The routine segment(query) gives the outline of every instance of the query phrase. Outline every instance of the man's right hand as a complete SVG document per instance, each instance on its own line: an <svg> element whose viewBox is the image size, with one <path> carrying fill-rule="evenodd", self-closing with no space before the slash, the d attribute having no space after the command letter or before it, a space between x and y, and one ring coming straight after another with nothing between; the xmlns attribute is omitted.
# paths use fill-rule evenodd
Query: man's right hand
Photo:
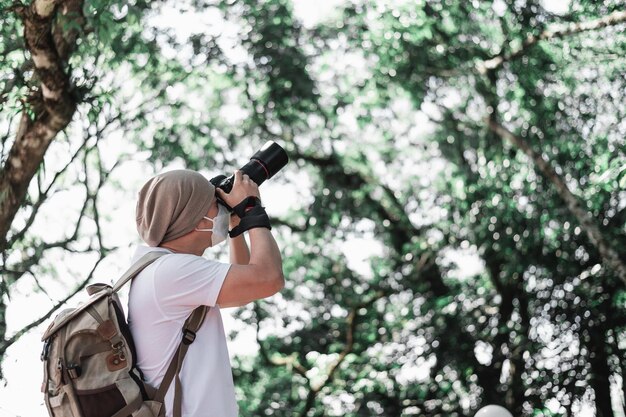
<svg viewBox="0 0 626 417"><path fill-rule="evenodd" d="M258 185L250 179L248 175L244 174L239 170L234 171L234 182L230 193L226 193L219 188L215 188L219 197L231 207L234 207L248 197L253 196L260 199L260 195Z"/></svg>

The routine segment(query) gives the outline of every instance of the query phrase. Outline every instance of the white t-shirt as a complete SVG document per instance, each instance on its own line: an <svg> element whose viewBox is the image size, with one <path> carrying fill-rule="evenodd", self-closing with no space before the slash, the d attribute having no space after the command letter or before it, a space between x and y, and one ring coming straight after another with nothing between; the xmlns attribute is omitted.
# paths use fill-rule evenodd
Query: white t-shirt
<svg viewBox="0 0 626 417"><path fill-rule="evenodd" d="M166 249L141 246L136 250L133 263L149 251L162 251L168 254L158 259L133 279L129 295L128 322L136 345L138 366L151 386L158 387L181 340L183 324L194 309L202 304L211 307L186 355L180 374L182 389L182 417L236 417L238 413L226 339L219 308L216 301L230 265L189 254L176 254ZM171 417L173 412L174 381L165 396L166 416Z"/></svg>

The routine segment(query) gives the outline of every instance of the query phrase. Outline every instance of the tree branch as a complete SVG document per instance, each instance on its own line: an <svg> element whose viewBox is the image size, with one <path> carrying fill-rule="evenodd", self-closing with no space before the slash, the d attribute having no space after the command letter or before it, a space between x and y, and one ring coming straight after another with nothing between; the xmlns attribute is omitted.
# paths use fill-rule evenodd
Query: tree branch
<svg viewBox="0 0 626 417"><path fill-rule="evenodd" d="M259 336L261 315L259 308L258 303L254 303L254 310L257 317L256 335L256 339L261 357L268 363L274 366L285 366L294 370L295 372L303 377L310 383L310 378L305 374L309 371L297 360L297 355L295 352L289 356L274 355L270 357Z"/></svg>
<svg viewBox="0 0 626 417"><path fill-rule="evenodd" d="M0 357L3 357L7 349L19 339L19 338L30 330L44 322L56 311L80 291L85 288L93 276L94 273L101 261L107 256L102 251L99 258L92 268L86 279L81 282L73 291L62 300L58 302L43 316L27 325L8 338L0 342Z"/></svg>
<svg viewBox="0 0 626 417"><path fill-rule="evenodd" d="M402 204L388 186L377 179L373 176L360 171L351 170L349 171L345 170L343 162L336 153L332 153L328 156L319 156L303 153L299 151L293 151L293 155L323 170L332 167L342 167L343 174L332 181L337 181L342 185L349 189L359 189L364 186L368 185L374 188L379 186L384 195L380 198L373 197L371 193L365 196L366 201L371 205L382 220L388 220L394 247L400 253L404 244L411 241L411 236L419 236L422 231L413 226Z"/></svg>
<svg viewBox="0 0 626 417"><path fill-rule="evenodd" d="M62 168L56 172L52 180L45 190L40 190L39 197L37 200L32 206L33 210L26 222L25 226L18 232L14 234L8 242L7 247L10 248L17 242L21 240L32 225L39 210L42 205L49 197L52 189L58 179L73 163L81 152L86 146L88 142L87 138L71 157L67 164Z"/></svg>
<svg viewBox="0 0 626 417"><path fill-rule="evenodd" d="M539 171L543 174L545 178L555 186L557 192L566 205L571 214L578 220L580 226L585 232L591 243L597 250L606 265L615 272L619 279L626 284L626 268L618 253L607 240L592 216L583 206L579 200L569 189L566 183L557 173L550 163L549 160L533 150L529 144L520 137L514 134L501 125L493 121L489 121L489 128L503 139L507 140L517 148L523 151L531 160Z"/></svg>
<svg viewBox="0 0 626 417"><path fill-rule="evenodd" d="M346 320L347 327L346 334L346 344L344 348L337 359L332 365L323 381L316 386L311 388L318 393L333 377L335 373L347 356L347 355L351 353L354 347L354 337L356 329L358 312L361 309L370 307L377 301L389 295L383 290L377 292L377 294L369 300L363 302L352 308Z"/></svg>
<svg viewBox="0 0 626 417"><path fill-rule="evenodd" d="M330 367L324 379L317 384L310 386L310 390L307 396L306 402L304 407L300 414L303 417L307 415L309 410L313 407L317 395L333 378L337 370L354 348L354 336L356 331L358 311L363 308L367 308L374 304L377 301L389 295L386 291L379 291L372 298L357 305L352 308L346 320L347 327L346 334L346 345L335 361Z"/></svg>
<svg viewBox="0 0 626 417"><path fill-rule="evenodd" d="M58 18L52 32L55 47L61 60L67 61L70 55L74 50L76 46L76 41L85 24L85 19L82 10L83 0L65 0L59 4Z"/></svg>
<svg viewBox="0 0 626 417"><path fill-rule="evenodd" d="M572 23L565 26L554 26L545 30L536 36L531 35L526 38L518 50L508 53L504 53L486 61L482 61L476 64L476 68L479 73L484 74L491 70L496 70L507 62L514 61L522 56L535 45L543 40L549 40L563 37L587 31L595 30L625 22L626 22L626 11L616 11L609 15L598 19L586 22Z"/></svg>

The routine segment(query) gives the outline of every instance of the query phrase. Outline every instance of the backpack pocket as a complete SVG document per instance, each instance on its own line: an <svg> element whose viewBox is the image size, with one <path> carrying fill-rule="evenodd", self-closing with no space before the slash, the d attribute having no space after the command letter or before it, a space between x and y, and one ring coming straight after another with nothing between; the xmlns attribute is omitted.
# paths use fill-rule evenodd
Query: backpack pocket
<svg viewBox="0 0 626 417"><path fill-rule="evenodd" d="M110 417L116 413L127 405L125 400L116 383L109 386L91 390L77 390L78 401L84 415L90 417Z"/></svg>
<svg viewBox="0 0 626 417"><path fill-rule="evenodd" d="M64 390L61 390L59 394L54 396L49 395L46 402L50 416L57 417L73 416L74 414L71 408L69 399L66 395Z"/></svg>
<svg viewBox="0 0 626 417"><path fill-rule="evenodd" d="M142 400L140 391L135 381L130 378L125 378L117 381L111 385L97 389L87 390L75 390L79 401L84 417L109 417L124 410L124 415L130 415L137 411L142 405Z"/></svg>

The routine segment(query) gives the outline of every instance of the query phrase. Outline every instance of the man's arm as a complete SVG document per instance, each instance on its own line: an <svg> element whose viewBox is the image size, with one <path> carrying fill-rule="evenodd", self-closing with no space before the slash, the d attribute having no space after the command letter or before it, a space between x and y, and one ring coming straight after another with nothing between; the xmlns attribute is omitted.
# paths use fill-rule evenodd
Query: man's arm
<svg viewBox="0 0 626 417"><path fill-rule="evenodd" d="M249 262L245 264L232 263L222 287L216 303L223 307L231 307L244 305L253 301L274 295L284 287L284 278L282 268L282 258L277 244L269 229L261 227L248 230L250 242ZM228 195L219 189L220 196L232 208L249 196L259 197L258 186L246 175L242 175L241 171L236 171L233 188ZM240 245L245 245L245 242L238 241L231 244ZM236 256L245 257L238 250ZM234 239L244 239L241 235ZM237 249L242 249L239 245Z"/></svg>
<svg viewBox="0 0 626 417"><path fill-rule="evenodd" d="M243 234L229 239L230 257L230 264L246 265L250 263L250 254L249 249ZM232 214L230 220L230 228L231 230L239 224L240 219L236 214Z"/></svg>
<svg viewBox="0 0 626 417"><path fill-rule="evenodd" d="M264 228L256 228L249 231L251 245L250 254L250 262L246 265L231 265L216 302L222 307L230 307L241 306L253 301L271 296L280 291L284 286L284 278L282 270L282 259L277 245L270 231Z"/></svg>

